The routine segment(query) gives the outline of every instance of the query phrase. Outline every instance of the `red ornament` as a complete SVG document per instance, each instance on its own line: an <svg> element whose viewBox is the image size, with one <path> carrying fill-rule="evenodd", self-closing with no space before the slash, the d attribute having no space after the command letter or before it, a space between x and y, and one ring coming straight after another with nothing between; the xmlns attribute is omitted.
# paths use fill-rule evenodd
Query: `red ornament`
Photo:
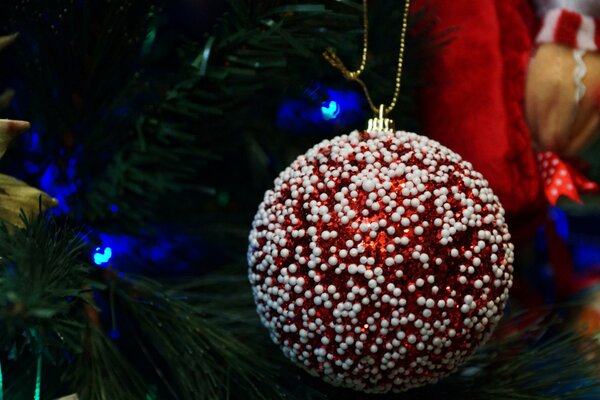
<svg viewBox="0 0 600 400"><path fill-rule="evenodd" d="M275 189L267 191L254 220L248 256L250 268L249 275L261 320L287 357L311 373L333 384L367 392L398 392L433 382L455 370L490 334L501 317L512 281L513 250L502 207L482 176L458 155L436 142L412 133L353 133L319 143L298 159L275 180Z"/></svg>

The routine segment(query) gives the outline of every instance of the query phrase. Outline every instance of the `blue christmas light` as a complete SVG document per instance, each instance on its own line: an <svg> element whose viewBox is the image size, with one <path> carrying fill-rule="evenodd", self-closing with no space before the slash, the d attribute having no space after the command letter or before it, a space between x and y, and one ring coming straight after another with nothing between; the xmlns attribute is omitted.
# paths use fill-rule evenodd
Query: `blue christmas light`
<svg viewBox="0 0 600 400"><path fill-rule="evenodd" d="M110 330L109 335L113 340L118 340L120 337L121 336L120 331L114 328Z"/></svg>
<svg viewBox="0 0 600 400"><path fill-rule="evenodd" d="M110 267L124 272L163 271L167 270L171 273L186 271L191 267L190 260L197 260L205 256L203 248L195 237L186 235L180 235L165 231L159 231L149 235L132 235L126 234L93 232L85 238L89 246L89 256L96 265L102 267Z"/></svg>
<svg viewBox="0 0 600 400"><path fill-rule="evenodd" d="M40 188L57 199L59 203L57 207L51 210L56 214L64 214L68 213L70 208L68 202L70 197L77 192L78 188L76 184L76 159L72 158L68 162L66 169L62 169L54 164L48 166L40 178Z"/></svg>
<svg viewBox="0 0 600 400"><path fill-rule="evenodd" d="M99 233L97 237L101 247L97 247L92 255L95 264L102 266L106 264L110 261L119 268L122 268L123 262L130 264L133 259L141 259L159 264L167 261L172 256L171 252L174 250L172 240L177 240L177 237L164 237L160 236L151 238L137 237L124 234Z"/></svg>
<svg viewBox="0 0 600 400"><path fill-rule="evenodd" d="M32 130L24 135L24 140L26 144L28 150L32 153L38 152L42 150L41 144L40 135L38 130L32 129Z"/></svg>
<svg viewBox="0 0 600 400"><path fill-rule="evenodd" d="M354 91L329 89L316 84L311 89L306 91L304 97L287 99L282 102L277 115L277 126L289 133L300 134L310 134L315 135L330 134L340 129L351 129L362 124L367 115L367 111L360 93Z"/></svg>
<svg viewBox="0 0 600 400"><path fill-rule="evenodd" d="M28 155L40 154L43 150L41 142L41 138L39 128L37 124L33 124L31 129L23 135L22 143L25 147ZM36 175L40 173L44 170L45 166L39 164L39 160L37 162L30 160L26 160L24 163L24 169L27 174Z"/></svg>
<svg viewBox="0 0 600 400"><path fill-rule="evenodd" d="M550 207L550 215L554 223L557 232L560 237L564 240L568 240L569 232L569 223L567 214L563 210L558 207Z"/></svg>
<svg viewBox="0 0 600 400"><path fill-rule="evenodd" d="M328 121L334 119L338 117L340 113L340 107L339 103L334 100L330 100L323 103L322 102L321 108L321 112L324 120Z"/></svg>
<svg viewBox="0 0 600 400"><path fill-rule="evenodd" d="M101 266L102 266L108 263L111 259L113 255L113 253L112 248L108 247L97 247L93 255L93 260L96 265Z"/></svg>
<svg viewBox="0 0 600 400"><path fill-rule="evenodd" d="M577 272L590 274L592 272L600 271L600 243L589 238L579 237L573 249L573 256L575 263L575 268Z"/></svg>

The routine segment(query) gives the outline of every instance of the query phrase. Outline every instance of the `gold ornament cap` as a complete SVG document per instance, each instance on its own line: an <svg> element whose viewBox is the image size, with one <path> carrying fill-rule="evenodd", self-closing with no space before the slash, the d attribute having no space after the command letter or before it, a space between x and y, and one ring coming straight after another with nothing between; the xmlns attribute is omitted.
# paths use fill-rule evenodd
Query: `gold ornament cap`
<svg viewBox="0 0 600 400"><path fill-rule="evenodd" d="M373 118L369 119L368 124L367 132L371 133L376 132L393 133L395 129L394 121L388 118L385 118L385 108L383 104L379 108L379 115Z"/></svg>

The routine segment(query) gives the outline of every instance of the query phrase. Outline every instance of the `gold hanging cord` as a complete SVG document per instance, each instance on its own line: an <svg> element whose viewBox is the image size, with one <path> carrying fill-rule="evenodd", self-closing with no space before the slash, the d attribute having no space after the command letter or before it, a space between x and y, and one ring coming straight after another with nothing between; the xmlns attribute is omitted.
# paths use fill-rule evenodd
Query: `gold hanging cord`
<svg viewBox="0 0 600 400"><path fill-rule="evenodd" d="M393 98L388 106L382 105L379 107L375 106L364 81L360 79L360 76L365 69L367 60L368 48L368 21L367 0L363 0L363 24L364 28L362 57L360 67L355 71L349 71L342 61L337 55L332 48L328 48L323 54L323 57L334 67L340 71L347 80L352 81L356 81L362 88L364 92L371 109L382 123L387 119L383 118L390 113L395 107L398 101L401 87L401 78L403 66L406 36L408 21L408 17L410 6L410 0L405 0L405 8L403 17L398 60L398 65Z"/></svg>

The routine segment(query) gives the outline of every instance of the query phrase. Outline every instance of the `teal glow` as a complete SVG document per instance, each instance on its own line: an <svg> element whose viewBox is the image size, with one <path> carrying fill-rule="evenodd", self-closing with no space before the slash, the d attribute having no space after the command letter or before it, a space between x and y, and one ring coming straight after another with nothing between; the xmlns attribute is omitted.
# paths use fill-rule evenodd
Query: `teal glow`
<svg viewBox="0 0 600 400"><path fill-rule="evenodd" d="M105 247L103 250L101 247L97 247L93 255L93 260L96 265L101 266L108 263L112 257L113 253L111 247Z"/></svg>
<svg viewBox="0 0 600 400"><path fill-rule="evenodd" d="M42 362L42 353L40 352L38 356L37 364L36 383L34 398L34 400L40 400L41 390L41 382Z"/></svg>
<svg viewBox="0 0 600 400"><path fill-rule="evenodd" d="M329 100L331 101L324 102L321 106L321 112L324 120L330 120L334 119L338 117L340 113L340 107L339 103L333 100Z"/></svg>
<svg viewBox="0 0 600 400"><path fill-rule="evenodd" d="M152 28L148 33L143 44L142 49L142 55L147 57L150 53L154 45L156 38L156 28Z"/></svg>

